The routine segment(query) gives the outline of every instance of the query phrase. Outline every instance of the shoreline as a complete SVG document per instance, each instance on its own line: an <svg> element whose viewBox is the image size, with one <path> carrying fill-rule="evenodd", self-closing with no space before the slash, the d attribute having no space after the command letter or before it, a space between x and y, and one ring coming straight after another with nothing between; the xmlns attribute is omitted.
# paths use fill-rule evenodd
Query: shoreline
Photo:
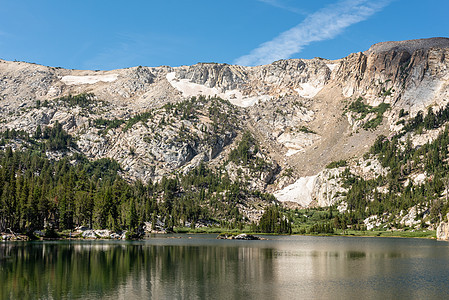
<svg viewBox="0 0 449 300"><path fill-rule="evenodd" d="M0 242L12 242L21 241L25 242L32 241L68 241L72 240L77 241L116 240L140 240L151 239L151 235L169 236L175 234L197 235L210 234L216 234L217 237L224 234L235 235L244 234L264 236L307 236L330 237L371 237L394 238L408 238L431 239L437 240L436 235L436 231L432 231L428 230L424 231L416 231L412 232L408 231L348 231L339 233L327 234L302 234L296 233L288 234L262 233L246 231L226 230L219 228L207 228L204 230L199 229L191 230L185 230L181 228L172 232L146 232L142 237L136 238L132 237L127 239L124 235L119 238L114 238L101 236L93 237L83 237L81 232L74 235L67 234L67 232L56 232L57 236L50 237L38 236L31 237L23 234L17 234L13 235L8 233L0 233Z"/></svg>

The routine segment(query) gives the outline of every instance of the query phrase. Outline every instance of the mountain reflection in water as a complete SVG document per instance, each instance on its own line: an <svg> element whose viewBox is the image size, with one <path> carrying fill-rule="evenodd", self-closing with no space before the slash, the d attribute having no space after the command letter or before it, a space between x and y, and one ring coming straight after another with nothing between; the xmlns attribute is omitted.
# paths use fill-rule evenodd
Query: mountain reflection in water
<svg viewBox="0 0 449 300"><path fill-rule="evenodd" d="M430 240L371 238L305 237L295 236L271 237L266 241L223 241L207 235L196 236L180 235L178 239L157 237L144 241L131 242L121 241L72 241L17 243L0 243L0 299L71 299L75 298L92 299L222 299L271 299L334 298L447 298L449 291L445 281L449 274L449 244Z"/></svg>

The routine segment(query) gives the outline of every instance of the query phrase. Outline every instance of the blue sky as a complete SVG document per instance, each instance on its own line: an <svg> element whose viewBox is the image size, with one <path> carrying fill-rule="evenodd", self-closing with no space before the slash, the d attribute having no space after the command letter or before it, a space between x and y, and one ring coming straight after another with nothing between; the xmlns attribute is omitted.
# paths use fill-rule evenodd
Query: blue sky
<svg viewBox="0 0 449 300"><path fill-rule="evenodd" d="M104 70L136 66L187 65L203 62L237 63L247 65L257 65L283 58L307 58L320 57L335 59L343 57L351 53L365 50L377 42L442 36L449 37L449 0L332 0L328 1L278 0L228 0L224 1L188 0L143 1L87 0L58 1L50 0L0 0L0 59L26 61L50 66L79 69L100 69Z"/></svg>

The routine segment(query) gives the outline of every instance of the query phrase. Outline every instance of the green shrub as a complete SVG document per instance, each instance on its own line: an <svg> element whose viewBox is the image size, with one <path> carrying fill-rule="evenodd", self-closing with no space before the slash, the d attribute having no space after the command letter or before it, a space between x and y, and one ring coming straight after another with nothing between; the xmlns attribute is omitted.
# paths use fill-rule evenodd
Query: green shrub
<svg viewBox="0 0 449 300"><path fill-rule="evenodd" d="M341 167L346 167L348 165L346 160L340 160L338 161L334 161L330 163L325 167L328 169L338 168Z"/></svg>

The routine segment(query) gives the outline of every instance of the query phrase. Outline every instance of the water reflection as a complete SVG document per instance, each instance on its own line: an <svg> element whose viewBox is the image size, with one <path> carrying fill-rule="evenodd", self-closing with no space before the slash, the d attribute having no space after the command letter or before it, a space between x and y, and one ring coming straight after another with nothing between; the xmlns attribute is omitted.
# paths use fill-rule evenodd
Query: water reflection
<svg viewBox="0 0 449 300"><path fill-rule="evenodd" d="M128 299L261 299L294 299L303 298L326 299L364 298L368 299L389 298L447 298L449 294L446 279L449 275L449 244L427 240L297 237L272 237L267 241L219 241L207 236L184 237L180 239L156 238L141 242L102 241L88 242L0 243L0 299Z"/></svg>
<svg viewBox="0 0 449 300"><path fill-rule="evenodd" d="M49 298L59 299L68 298L93 298L127 299L146 298L247 298L248 288L235 289L234 286L240 286L244 281L254 289L264 290L264 282L273 281L272 256L273 249L234 246L230 247L183 245L149 245L145 243L75 243L60 242L54 243L4 244L0 246L1 259L0 272L1 299L13 299Z"/></svg>

